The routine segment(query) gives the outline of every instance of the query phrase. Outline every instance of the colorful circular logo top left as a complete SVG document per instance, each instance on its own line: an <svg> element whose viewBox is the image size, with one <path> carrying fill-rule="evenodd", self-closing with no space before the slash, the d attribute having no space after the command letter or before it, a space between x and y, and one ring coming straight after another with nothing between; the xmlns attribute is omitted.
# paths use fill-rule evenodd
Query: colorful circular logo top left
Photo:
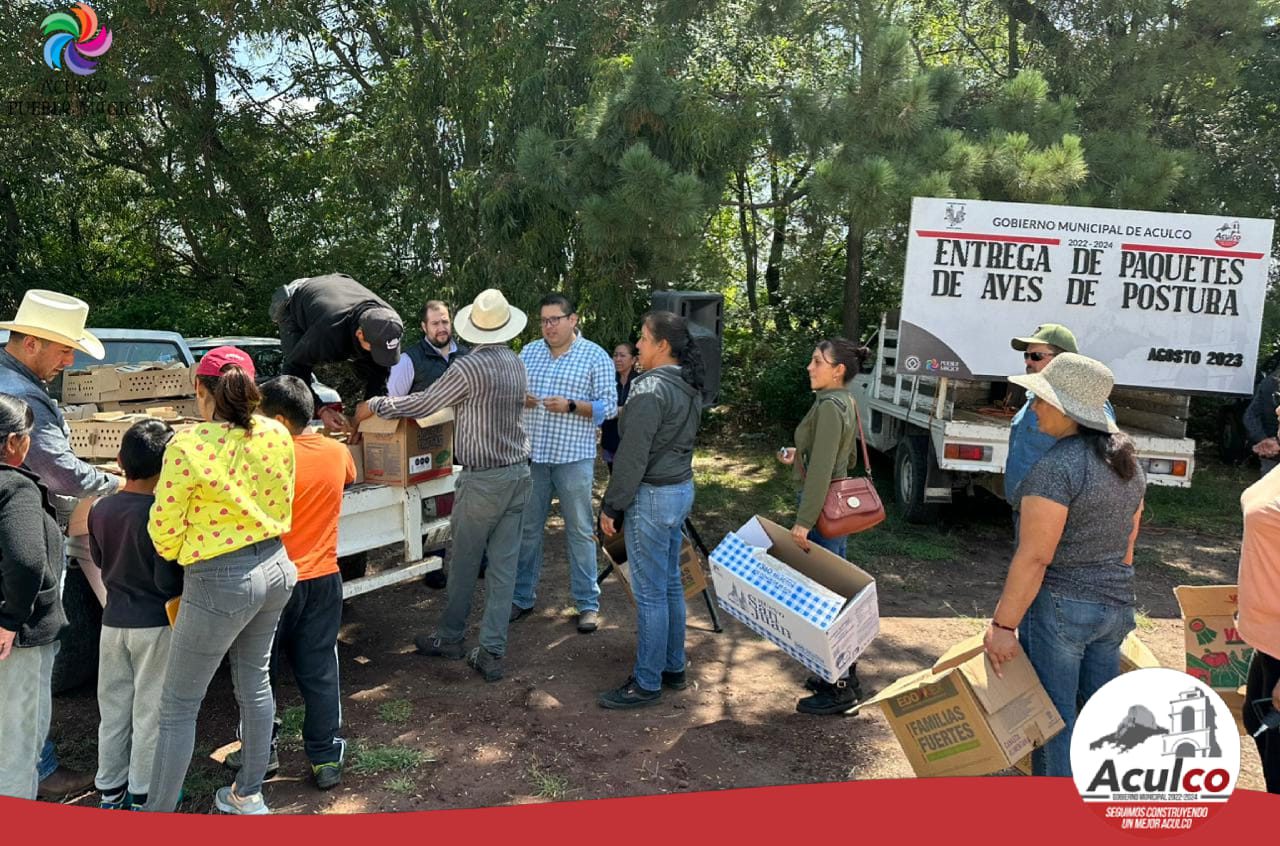
<svg viewBox="0 0 1280 846"><path fill-rule="evenodd" d="M64 68L77 75L86 76L94 73L99 62L93 61L107 52L112 44L112 34L110 30L100 28L97 14L90 4L77 1L68 12L56 12L49 15L41 22L43 34L48 37L43 49L44 62L51 69L60 70Z"/></svg>

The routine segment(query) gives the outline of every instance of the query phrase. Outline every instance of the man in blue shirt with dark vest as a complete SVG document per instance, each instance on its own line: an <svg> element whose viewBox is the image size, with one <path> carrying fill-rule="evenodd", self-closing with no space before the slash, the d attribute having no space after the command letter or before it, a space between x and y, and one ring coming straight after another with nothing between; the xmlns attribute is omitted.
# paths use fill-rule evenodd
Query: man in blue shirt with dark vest
<svg viewBox="0 0 1280 846"><path fill-rule="evenodd" d="M1013 508L1016 522L1019 509L1018 488L1031 469L1055 443L1056 439L1040 430L1037 415L1031 408L1032 394L1028 393L1024 404L1014 417L1010 429L1008 455L1005 466L1004 490L1006 499ZM1039 373L1058 355L1064 352L1078 353L1076 337L1068 328L1059 324L1043 324L1029 337L1011 339L1012 348L1023 353L1027 374ZM1109 401L1105 407L1108 418L1115 420L1114 410Z"/></svg>
<svg viewBox="0 0 1280 846"><path fill-rule="evenodd" d="M429 300L424 305L420 319L424 336L418 343L405 349L403 357L391 368L386 396L399 397L424 391L434 383L456 359L467 354L470 349L457 341L454 336L448 307L443 301Z"/></svg>

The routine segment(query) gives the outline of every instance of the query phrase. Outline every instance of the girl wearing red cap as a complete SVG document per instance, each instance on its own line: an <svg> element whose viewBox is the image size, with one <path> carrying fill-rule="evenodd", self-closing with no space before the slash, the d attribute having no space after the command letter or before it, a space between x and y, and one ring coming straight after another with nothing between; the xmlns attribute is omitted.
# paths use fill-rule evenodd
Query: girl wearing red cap
<svg viewBox="0 0 1280 846"><path fill-rule="evenodd" d="M147 528L159 555L185 566L183 595L173 632L161 702L156 754L146 811L174 812L194 749L196 718L210 682L224 655L229 655L233 682L241 713L242 766L233 784L218 790L214 802L223 813L268 814L261 792L269 754L275 706L267 670L275 628L298 577L279 537L290 527L294 477L292 436L279 422L254 414L260 401L252 358L235 347L219 347L207 353L196 368L196 398L205 423L175 435L167 447Z"/></svg>

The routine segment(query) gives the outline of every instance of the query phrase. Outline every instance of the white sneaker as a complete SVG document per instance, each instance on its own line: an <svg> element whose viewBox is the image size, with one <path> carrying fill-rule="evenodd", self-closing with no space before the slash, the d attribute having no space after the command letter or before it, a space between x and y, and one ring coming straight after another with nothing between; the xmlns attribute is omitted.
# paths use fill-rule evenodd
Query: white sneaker
<svg viewBox="0 0 1280 846"><path fill-rule="evenodd" d="M220 788L215 792L215 804L218 810L226 814L241 815L266 815L270 813L260 792L247 797L242 797L235 792L234 785Z"/></svg>

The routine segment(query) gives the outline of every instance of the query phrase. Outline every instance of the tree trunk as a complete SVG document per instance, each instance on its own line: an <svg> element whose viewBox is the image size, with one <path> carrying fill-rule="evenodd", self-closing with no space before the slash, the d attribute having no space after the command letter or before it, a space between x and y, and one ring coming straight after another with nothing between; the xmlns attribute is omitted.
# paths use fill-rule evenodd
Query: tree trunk
<svg viewBox="0 0 1280 846"><path fill-rule="evenodd" d="M865 236L856 226L850 218L847 222L844 298L842 314L842 330L845 338L855 342L859 342L860 302L863 273L863 260Z"/></svg>
<svg viewBox="0 0 1280 846"><path fill-rule="evenodd" d="M781 204L772 209L772 229L769 253L765 273L765 281L769 304L774 318L775 329L780 332L791 330L791 324L789 315L784 308L780 291L781 264L784 253L788 216L788 208ZM770 161L771 202L780 202L783 189L780 183L776 161Z"/></svg>
<svg viewBox="0 0 1280 846"><path fill-rule="evenodd" d="M1008 74L1009 78L1015 77L1019 70L1018 33L1018 19L1013 15L1011 7L1008 19Z"/></svg>
<svg viewBox="0 0 1280 846"><path fill-rule="evenodd" d="M753 232L748 225L748 201L745 170L739 169L736 174L737 191L739 196L739 220L740 234L746 268L746 289L751 323L753 331L758 334L761 328L758 297L758 249Z"/></svg>

